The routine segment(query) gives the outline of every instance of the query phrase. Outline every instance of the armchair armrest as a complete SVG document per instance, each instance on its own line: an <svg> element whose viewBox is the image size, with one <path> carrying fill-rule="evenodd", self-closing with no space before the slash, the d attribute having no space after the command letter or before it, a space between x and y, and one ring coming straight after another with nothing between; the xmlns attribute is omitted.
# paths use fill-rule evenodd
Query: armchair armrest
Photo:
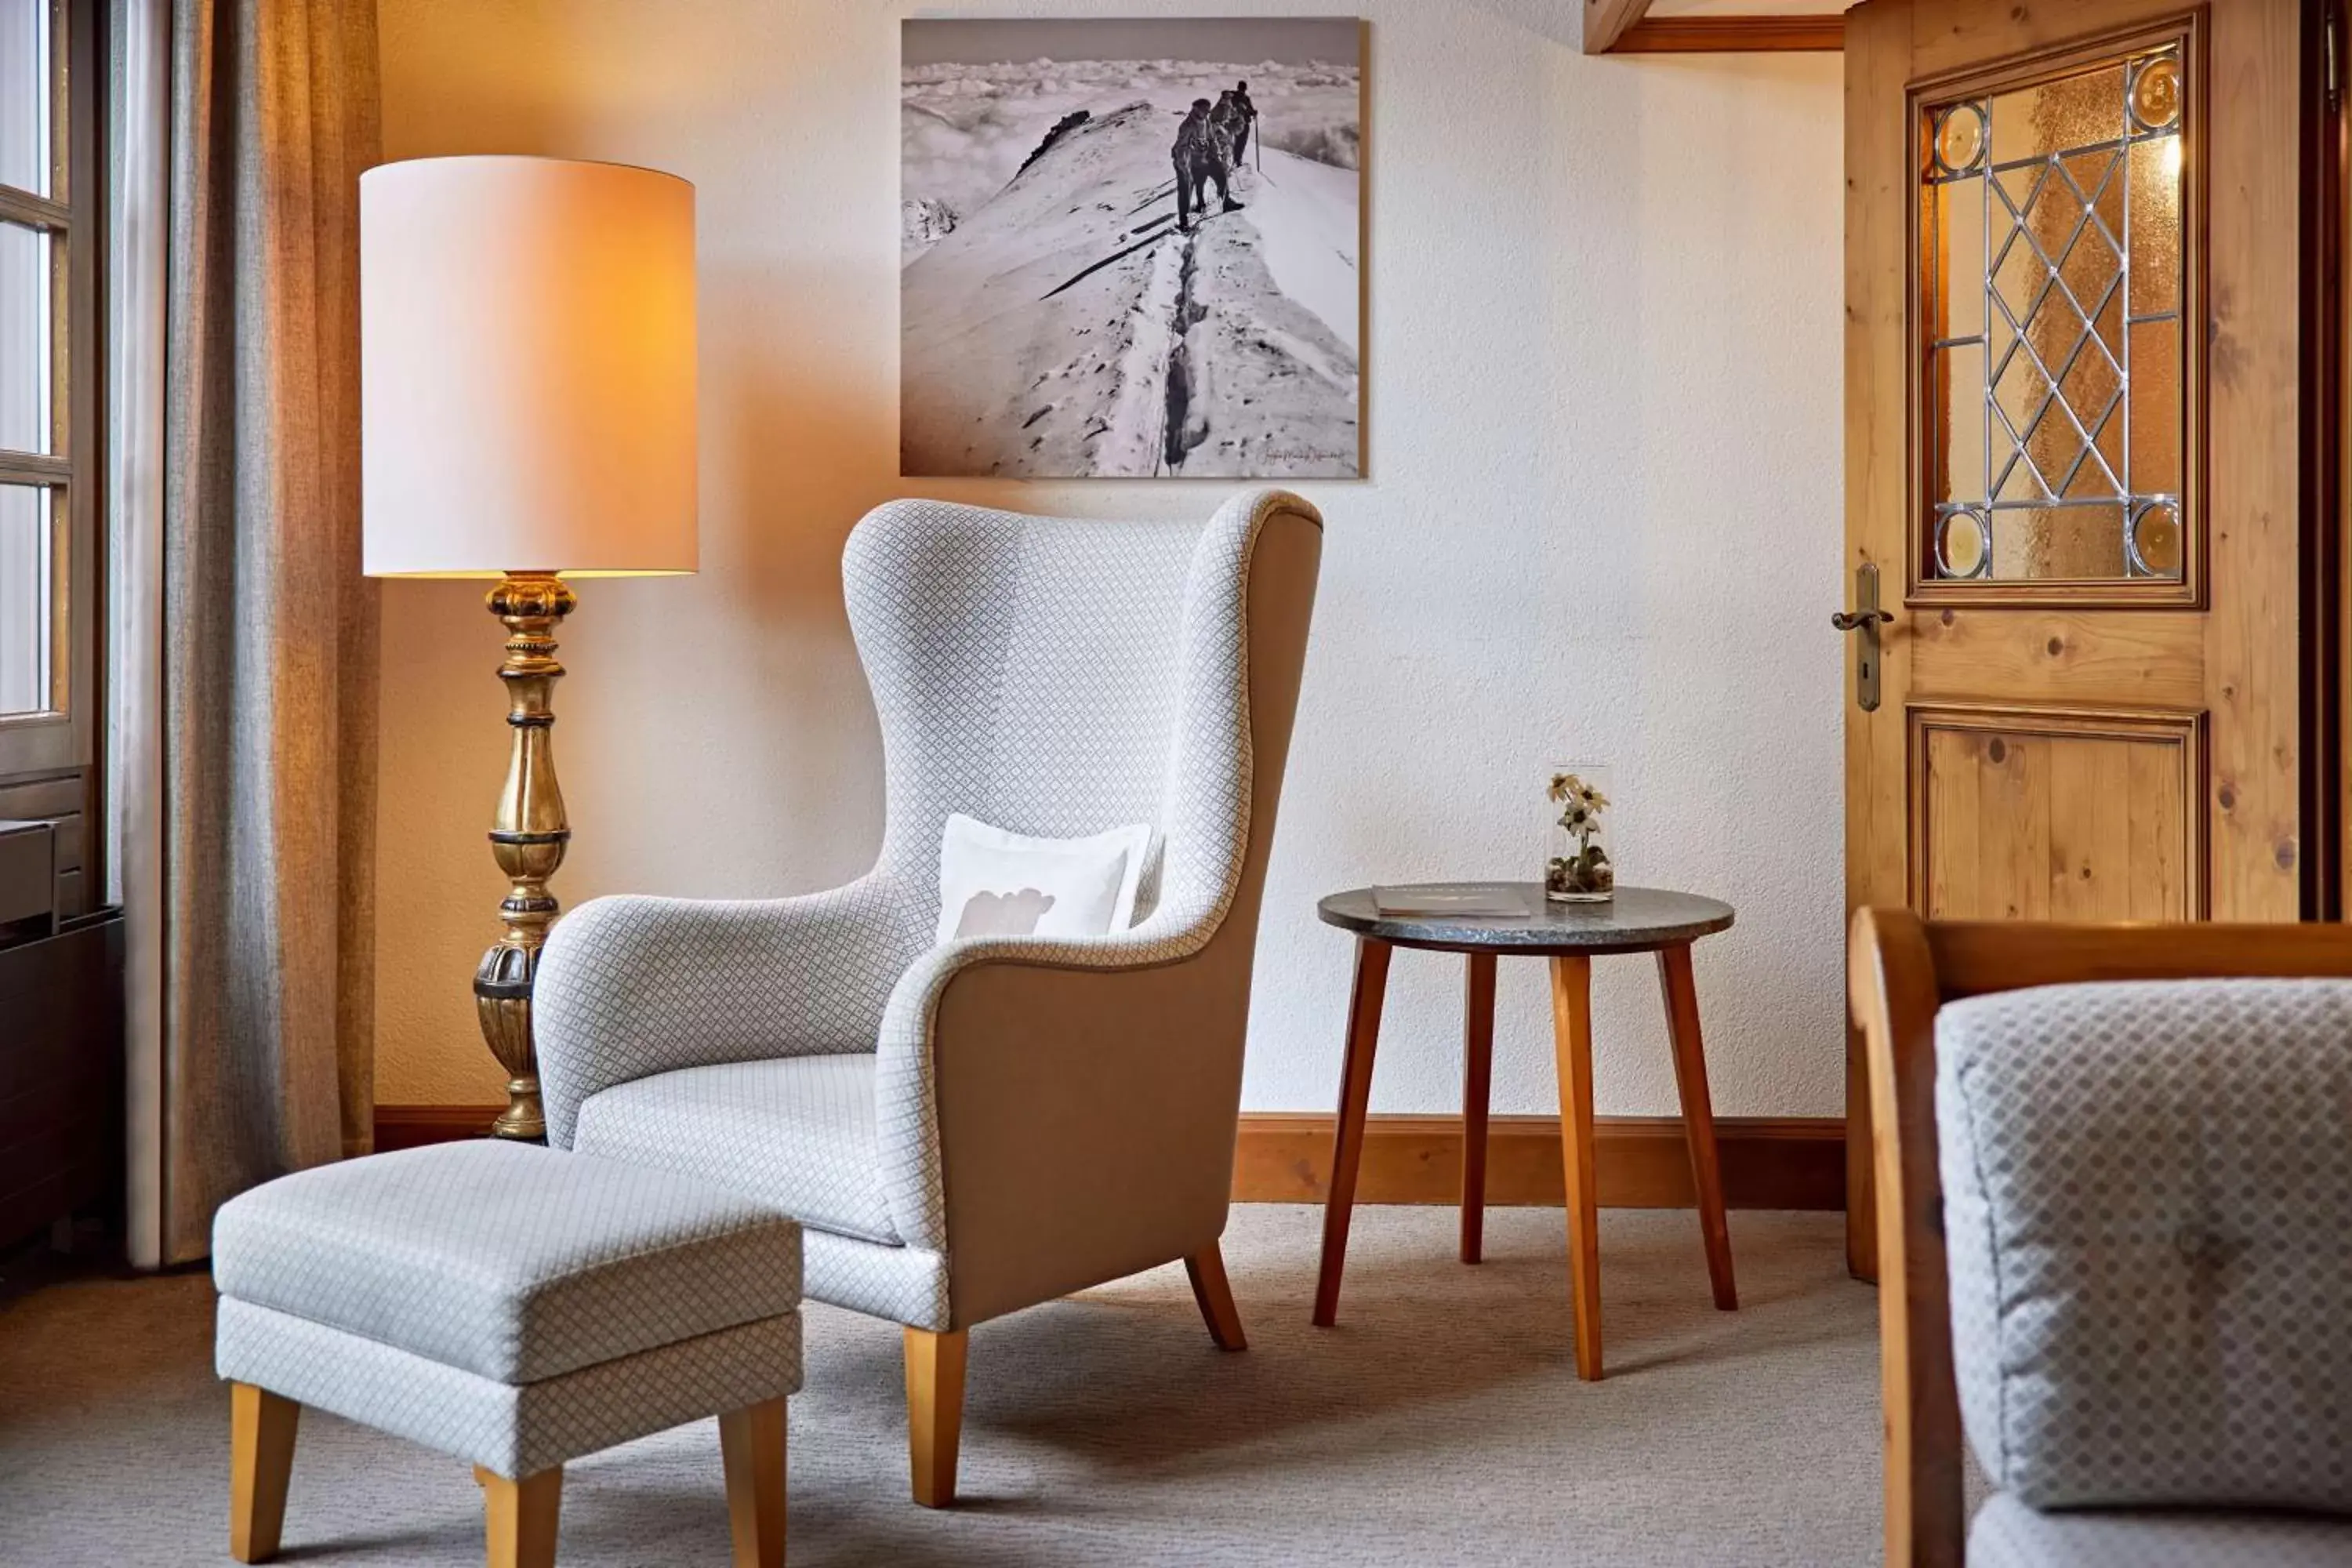
<svg viewBox="0 0 2352 1568"><path fill-rule="evenodd" d="M870 1050L894 981L911 955L892 889L882 879L871 876L830 891L774 900L722 900L629 896L599 898L582 905L556 925L541 957L534 985L533 1021L550 1143L569 1147L579 1106L589 1096L622 1082L681 1068L797 1055Z"/></svg>
<svg viewBox="0 0 2352 1568"><path fill-rule="evenodd" d="M1133 930L1089 939L985 938L949 943L919 957L896 987L881 1027L877 1083L882 1159L894 1226L910 1244L951 1252L958 1321L972 1321L1178 1257L1221 1234L1230 1190L1255 921L1235 913L1218 923L1153 918Z"/></svg>

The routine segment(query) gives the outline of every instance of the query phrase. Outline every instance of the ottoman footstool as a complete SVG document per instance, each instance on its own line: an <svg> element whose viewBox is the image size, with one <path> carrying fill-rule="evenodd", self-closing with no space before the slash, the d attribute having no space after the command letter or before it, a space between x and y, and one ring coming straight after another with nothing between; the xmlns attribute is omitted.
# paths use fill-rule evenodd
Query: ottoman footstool
<svg viewBox="0 0 2352 1568"><path fill-rule="evenodd" d="M664 1172L528 1146L483 1141L405 1151L308 1170L254 1189L223 1206L214 1225L214 1272L220 1293L215 1370L232 1384L232 1552L242 1563L268 1561L278 1545L300 1406L311 1405L470 1461L484 1489L491 1568L552 1563L564 1461L686 1422L718 1415L736 1565L766 1568L783 1562L785 1399L801 1387L800 1232L791 1218L728 1191Z"/></svg>

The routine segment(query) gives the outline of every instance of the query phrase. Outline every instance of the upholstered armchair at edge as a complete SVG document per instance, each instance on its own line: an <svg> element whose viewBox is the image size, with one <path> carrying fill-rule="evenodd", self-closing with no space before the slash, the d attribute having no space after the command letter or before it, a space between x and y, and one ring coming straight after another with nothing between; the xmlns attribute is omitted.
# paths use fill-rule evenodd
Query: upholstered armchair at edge
<svg viewBox="0 0 2352 1568"><path fill-rule="evenodd" d="M887 823L877 866L845 888L758 902L614 896L586 902L555 930L537 978L538 1036L550 1143L701 1176L772 1200L805 1226L806 1295L904 1324L913 1496L928 1507L952 1502L969 1327L1052 1298L1182 1258L1216 1344L1244 1348L1218 1247L1227 1215L1256 919L1318 573L1322 520L1300 497L1268 489L1232 499L1204 525L1043 518L947 503L902 500L875 510L850 535L843 565L849 614L885 740ZM1097 938L977 937L934 944L942 823L954 811L1023 833L1067 836L1146 820L1155 828L1135 925Z"/></svg>
<svg viewBox="0 0 2352 1568"><path fill-rule="evenodd" d="M2340 1327L2352 1302L2352 1172L2344 1131L2352 1092L2352 930L2339 923L2116 925L1923 921L1904 909L1857 910L1849 952L1849 998L1868 1046L1877 1186L1887 1568L2087 1568L2225 1563L2235 1568L2318 1568L2352 1563L2352 1416L2339 1393L2349 1361ZM1963 1429L1993 1489L1971 1523L1965 1509Z"/></svg>

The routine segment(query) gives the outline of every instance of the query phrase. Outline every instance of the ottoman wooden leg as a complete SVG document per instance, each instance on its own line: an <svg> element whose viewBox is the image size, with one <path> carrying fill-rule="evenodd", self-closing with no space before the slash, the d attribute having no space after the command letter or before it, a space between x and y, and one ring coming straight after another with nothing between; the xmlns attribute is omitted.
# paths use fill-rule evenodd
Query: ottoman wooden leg
<svg viewBox="0 0 2352 1568"><path fill-rule="evenodd" d="M780 1398L720 1415L719 1419L735 1568L782 1568L786 1552L787 1439L786 1402Z"/></svg>
<svg viewBox="0 0 2352 1568"><path fill-rule="evenodd" d="M485 1493L488 1547L487 1568L554 1568L559 1528L562 1470L560 1464L520 1479L510 1479L478 1467L475 1473Z"/></svg>
<svg viewBox="0 0 2352 1568"><path fill-rule="evenodd" d="M278 1552L300 1405L253 1384L232 1383L231 1553L239 1563L257 1563L270 1561Z"/></svg>
<svg viewBox="0 0 2352 1568"><path fill-rule="evenodd" d="M968 1333L962 1330L937 1332L908 1327L903 1331L912 1495L924 1507L946 1508L954 1502L960 1431L964 1395Z"/></svg>

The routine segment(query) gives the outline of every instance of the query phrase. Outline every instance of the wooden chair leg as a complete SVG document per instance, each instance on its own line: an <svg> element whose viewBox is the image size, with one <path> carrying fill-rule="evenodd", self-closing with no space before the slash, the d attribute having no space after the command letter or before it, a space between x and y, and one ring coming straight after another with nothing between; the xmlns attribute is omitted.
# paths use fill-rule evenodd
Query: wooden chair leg
<svg viewBox="0 0 2352 1568"><path fill-rule="evenodd" d="M474 1473L485 1494L488 1568L554 1568L559 1531L562 1470L560 1464L517 1480L478 1467Z"/></svg>
<svg viewBox="0 0 2352 1568"><path fill-rule="evenodd" d="M1874 1117L1868 1061L1862 1030L1850 1026L1847 1032L1845 1093L1846 1252L1850 1275L1859 1280L1876 1285L1880 1279L1875 1194L1876 1179L1872 1129Z"/></svg>
<svg viewBox="0 0 2352 1568"><path fill-rule="evenodd" d="M779 1398L720 1415L719 1427L735 1568L782 1568L786 1553L787 1440L786 1401Z"/></svg>
<svg viewBox="0 0 2352 1568"><path fill-rule="evenodd" d="M1566 1190L1566 1210L1575 1331L1575 1353L1579 1375L1589 1382L1602 1377L1596 1183L1594 1163L1590 958L1568 954L1550 960Z"/></svg>
<svg viewBox="0 0 2352 1568"><path fill-rule="evenodd" d="M236 1560L246 1564L269 1562L278 1552L300 1408L299 1405L250 1384L231 1384L232 1448L231 1486L231 1553Z"/></svg>
<svg viewBox="0 0 2352 1568"><path fill-rule="evenodd" d="M1360 937L1335 1136L1333 1164L1326 1205L1319 1268L1312 1318L1313 1324L1328 1328L1334 1323L1362 1147L1373 1062L1392 947L1385 942Z"/></svg>
<svg viewBox="0 0 2352 1568"><path fill-rule="evenodd" d="M1715 1304L1721 1310L1733 1310L1738 1304L1689 945L1684 944L1659 950L1657 959L1706 1260Z"/></svg>
<svg viewBox="0 0 2352 1568"><path fill-rule="evenodd" d="M912 1493L915 1502L929 1508L946 1508L954 1502L960 1433L963 1405L968 1342L967 1331L931 1331L910 1327L903 1331Z"/></svg>
<svg viewBox="0 0 2352 1568"><path fill-rule="evenodd" d="M1222 1350L1237 1352L1247 1348L1244 1328L1234 1300L1219 1246L1213 1244L1200 1252L1187 1257L1184 1261L1196 1300L1215 1344Z"/></svg>
<svg viewBox="0 0 2352 1568"><path fill-rule="evenodd" d="M1480 1263L1483 1253L1483 1211L1485 1199L1495 1009L1496 955L1490 952L1467 953L1465 1009L1465 1062L1464 1131L1459 1256L1465 1264Z"/></svg>

